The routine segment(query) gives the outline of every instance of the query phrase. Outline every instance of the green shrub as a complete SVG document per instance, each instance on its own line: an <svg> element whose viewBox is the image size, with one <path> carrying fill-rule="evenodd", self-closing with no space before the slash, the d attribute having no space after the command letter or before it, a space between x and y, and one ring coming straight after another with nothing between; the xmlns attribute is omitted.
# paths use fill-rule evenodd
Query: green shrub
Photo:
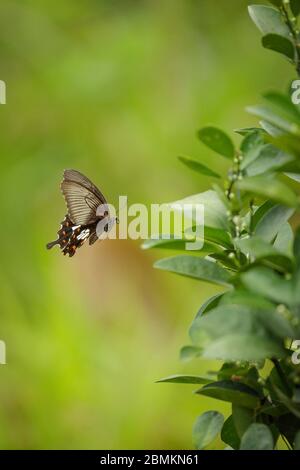
<svg viewBox="0 0 300 470"><path fill-rule="evenodd" d="M193 434L194 444L197 449L204 449L220 434L224 443L232 449L275 449L280 435L289 449L300 449L300 367L296 349L300 338L300 230L293 230L290 221L293 216L296 222L300 207L300 200L297 194L297 185L300 181L300 109L291 100L292 86L288 93L270 92L264 94L262 104L247 109L261 120L257 128L243 128L235 131L241 136L240 147L236 149L230 137L215 127L206 127L199 130L198 137L203 144L227 159L230 166L227 177L221 186L219 175L196 160L180 157L182 163L214 180L213 189L204 196L212 202L205 204L204 250L192 254L184 250L184 245L170 239L167 245L185 253L158 261L155 267L223 286L224 292L211 298L201 307L189 330L191 345L183 347L182 354L191 358L221 359L223 363L219 371L204 377L176 375L161 379L159 382L185 383L202 385L195 393L232 403L232 414L225 420L218 411L207 411L196 420ZM250 16L263 35L262 45L283 55L300 75L300 36L296 20L300 14L300 0L272 0L272 6L254 5L249 7ZM164 243L160 240L146 243L146 247L164 247ZM203 201L203 193L193 197L193 203Z"/></svg>

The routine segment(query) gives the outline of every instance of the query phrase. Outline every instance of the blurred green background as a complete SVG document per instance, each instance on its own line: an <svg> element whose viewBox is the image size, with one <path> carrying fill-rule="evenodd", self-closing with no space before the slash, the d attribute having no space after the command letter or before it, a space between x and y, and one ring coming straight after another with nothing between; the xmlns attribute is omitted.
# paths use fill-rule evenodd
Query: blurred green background
<svg viewBox="0 0 300 470"><path fill-rule="evenodd" d="M205 371L213 366L201 360L188 364L179 363L179 348L188 342L187 329L202 302L216 291L215 287L156 271L152 267L153 261L164 252L142 252L139 241L105 241L90 248L86 245L71 259L61 256L58 250L46 251L45 244L54 238L65 209L59 187L64 167L81 170L100 186L110 202L116 203L119 195L127 194L130 202L157 203L175 200L209 188L209 181L183 167L176 158L179 153L198 157L220 171L225 171L227 164L199 144L195 137L196 128L212 123L228 131L256 122L244 110L245 106L256 102L261 92L274 87L281 89L287 86L292 72L276 55L261 48L259 34L248 17L245 0L214 2L210 0L63 0L59 2L30 0L1 0L0 23L1 77L7 84L7 104L0 106L1 134L1 169L0 202L1 206L0 337L7 345L7 365L0 366L0 448L41 448L160 449L191 448L191 429L196 416L209 407L220 409L220 403L191 394L194 387L154 383L156 379L173 373Z"/></svg>

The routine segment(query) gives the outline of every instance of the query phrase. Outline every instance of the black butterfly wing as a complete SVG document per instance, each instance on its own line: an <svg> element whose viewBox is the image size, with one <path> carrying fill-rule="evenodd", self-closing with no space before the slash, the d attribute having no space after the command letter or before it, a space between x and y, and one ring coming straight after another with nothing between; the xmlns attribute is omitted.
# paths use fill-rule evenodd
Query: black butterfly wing
<svg viewBox="0 0 300 470"><path fill-rule="evenodd" d="M91 231L89 228L78 226L74 226L74 225L67 214L61 224L59 231L57 232L58 238L54 241L47 244L46 247L49 249L58 244L64 255L68 254L71 258L75 254L76 250L80 247L89 236Z"/></svg>
<svg viewBox="0 0 300 470"><path fill-rule="evenodd" d="M79 184L84 187L91 192L104 204L106 203L106 200L104 196L101 192L88 178L78 171L73 169L68 169L66 170L65 170L63 175L63 179L67 181L72 182Z"/></svg>
<svg viewBox="0 0 300 470"><path fill-rule="evenodd" d="M96 232L96 228L94 228L91 232L89 238L89 245L91 245L95 243L98 239L97 233Z"/></svg>
<svg viewBox="0 0 300 470"><path fill-rule="evenodd" d="M96 214L97 208L102 204L106 204L106 199L100 191L89 179L79 172L75 170L65 170L63 180L61 184L61 188L65 198L68 210L69 216L73 223L77 225L87 225L95 223L98 218Z"/></svg>
<svg viewBox="0 0 300 470"><path fill-rule="evenodd" d="M59 245L64 255L68 254L71 258L75 254L76 250L88 239L90 245L96 242L98 239L96 228L99 221L105 217L107 217L109 212L105 198L98 188L86 177L76 170L65 170L64 173L61 188L65 198L68 210L68 213L62 223L58 232L58 238L54 241L47 244L47 248L50 249L55 245ZM103 211L97 215L97 210L100 205L104 205Z"/></svg>

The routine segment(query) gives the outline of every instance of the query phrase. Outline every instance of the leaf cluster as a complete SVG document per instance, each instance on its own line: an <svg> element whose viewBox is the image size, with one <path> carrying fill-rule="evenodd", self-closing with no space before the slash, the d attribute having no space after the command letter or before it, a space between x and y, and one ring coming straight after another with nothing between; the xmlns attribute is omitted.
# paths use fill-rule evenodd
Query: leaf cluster
<svg viewBox="0 0 300 470"><path fill-rule="evenodd" d="M275 448L280 436L289 448L300 449L300 367L294 359L294 341L300 338L300 230L292 228L291 219L300 209L298 185L300 181L300 108L292 103L290 95L272 91L263 95L262 103L247 109L259 119L258 127L236 129L240 139L239 147L235 146L230 136L212 125L198 130L197 136L202 145L215 152L216 158L224 157L228 163L228 173L224 181L214 168L208 168L199 159L183 156L178 159L190 169L204 175L211 180L212 189L176 202L175 208L187 202L205 204L205 224L202 249L195 253L185 252L185 240L148 240L143 247L175 250L177 255L158 260L155 264L156 268L222 286L223 292L210 298L200 308L189 329L190 344L182 348L181 354L184 359L208 358L222 360L221 368L204 376L175 375L159 380L163 382L202 385L195 393L231 403L232 413L225 421L218 411L208 411L198 417L193 430L194 446L199 449L206 448L219 434L224 443L232 449L246 449L267 450ZM271 0L271 6L253 5L249 7L250 16L262 34L262 46L282 54L300 73L300 34L298 28L298 17L300 13L300 0Z"/></svg>

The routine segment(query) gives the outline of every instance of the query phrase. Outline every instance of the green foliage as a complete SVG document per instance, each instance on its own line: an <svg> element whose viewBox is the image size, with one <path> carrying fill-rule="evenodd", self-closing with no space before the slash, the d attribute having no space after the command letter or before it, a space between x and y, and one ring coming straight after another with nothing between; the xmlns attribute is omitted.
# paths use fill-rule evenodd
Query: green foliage
<svg viewBox="0 0 300 470"><path fill-rule="evenodd" d="M289 28L284 19L280 11L272 7L263 5L251 5L248 9L251 18L263 35L270 34L277 34L286 37L290 37L290 32Z"/></svg>
<svg viewBox="0 0 300 470"><path fill-rule="evenodd" d="M259 396L257 392L246 385L245 384L229 380L225 381L214 382L206 385L196 392L198 394L216 398L219 400L226 401L248 408L252 409L257 407L259 403Z"/></svg>
<svg viewBox="0 0 300 470"><path fill-rule="evenodd" d="M220 175L201 163L189 157L182 156L178 156L179 160L188 167L193 170L199 173L209 176L217 178L220 178Z"/></svg>
<svg viewBox="0 0 300 470"><path fill-rule="evenodd" d="M215 411L207 411L197 418L193 431L193 441L196 448L200 450L206 447L211 444L220 432L222 428L224 421L223 415Z"/></svg>
<svg viewBox="0 0 300 470"><path fill-rule="evenodd" d="M241 440L240 450L272 450L274 447L274 443L272 433L267 425L259 423L252 423L249 427L243 436Z"/></svg>
<svg viewBox="0 0 300 470"><path fill-rule="evenodd" d="M219 154L230 159L234 158L235 152L233 142L227 134L221 130L215 127L209 126L211 127L204 127L198 131L198 136L201 142L214 151Z"/></svg>
<svg viewBox="0 0 300 470"><path fill-rule="evenodd" d="M274 174L268 174L256 176L243 178L238 184L239 188L244 191L253 196L258 196L271 199L272 201L279 202L288 206L293 207L297 207L298 203L298 199L294 192L285 184L280 181L276 178Z"/></svg>
<svg viewBox="0 0 300 470"><path fill-rule="evenodd" d="M212 378L208 378L197 376L178 375L174 375L159 380L156 382L182 383L180 384L205 384L210 382Z"/></svg>
<svg viewBox="0 0 300 470"><path fill-rule="evenodd" d="M292 12L295 17L299 15L300 13L300 1L298 0L290 0L290 7Z"/></svg>
<svg viewBox="0 0 300 470"><path fill-rule="evenodd" d="M262 45L266 48L282 54L293 61L295 56L295 49L294 45L291 40L283 36L281 36L277 34L268 34L262 37Z"/></svg>
<svg viewBox="0 0 300 470"><path fill-rule="evenodd" d="M233 449L239 449L240 443L240 439L238 434L233 420L233 416L232 415L227 418L222 428L221 435L222 441L227 444Z"/></svg>
<svg viewBox="0 0 300 470"><path fill-rule="evenodd" d="M230 275L224 268L211 261L190 256L180 255L170 258L168 258L157 261L154 266L159 269L174 272L189 277L222 285L229 285Z"/></svg>
<svg viewBox="0 0 300 470"><path fill-rule="evenodd" d="M198 131L198 137L207 147L231 160L231 167L223 187L213 186L214 190L187 198L180 202L199 202L205 205L206 223L204 241L212 247L206 259L186 253L179 256L159 260L154 264L157 268L223 286L224 291L208 299L200 308L189 330L194 358L198 357L223 360L223 365L211 380L207 377L174 376L161 380L165 382L194 383L204 384L195 394L232 403L232 413L223 424L222 417L215 412L206 412L197 420L193 435L196 448L204 449L221 430L222 441L233 449L274 450L279 436L283 438L289 448L300 448L300 401L299 397L300 367L293 360L292 341L300 337L300 232L293 233L290 219L300 208L297 188L290 180L300 181L300 112L289 96L273 91L263 95L264 104L247 108L250 112L260 118L261 127L239 129L242 140L237 152L229 135L214 127L204 127ZM254 5L249 7L250 16L263 35L262 45L286 56L299 73L299 34L295 17L300 13L300 1L285 2L274 0L272 6ZM192 160L181 159L186 165L207 176L215 176L212 171Z"/></svg>

